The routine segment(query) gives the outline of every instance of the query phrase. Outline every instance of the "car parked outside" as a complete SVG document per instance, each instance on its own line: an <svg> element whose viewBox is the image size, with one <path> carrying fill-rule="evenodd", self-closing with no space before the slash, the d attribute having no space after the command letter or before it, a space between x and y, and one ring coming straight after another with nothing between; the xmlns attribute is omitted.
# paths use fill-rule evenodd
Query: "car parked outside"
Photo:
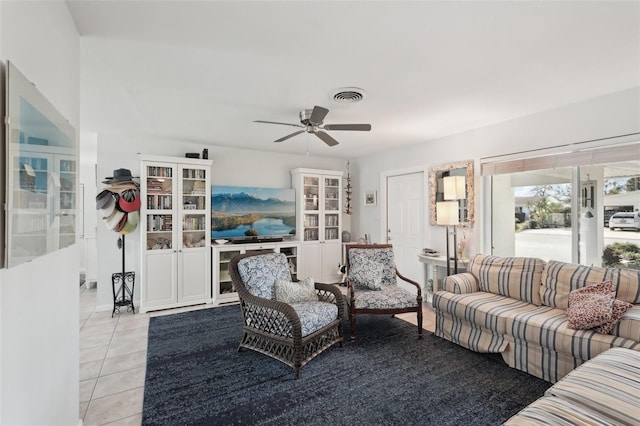
<svg viewBox="0 0 640 426"><path fill-rule="evenodd" d="M627 229L631 229L640 230L640 214L637 212L618 212L611 216L609 220L609 229L612 230L618 229L620 230Z"/></svg>

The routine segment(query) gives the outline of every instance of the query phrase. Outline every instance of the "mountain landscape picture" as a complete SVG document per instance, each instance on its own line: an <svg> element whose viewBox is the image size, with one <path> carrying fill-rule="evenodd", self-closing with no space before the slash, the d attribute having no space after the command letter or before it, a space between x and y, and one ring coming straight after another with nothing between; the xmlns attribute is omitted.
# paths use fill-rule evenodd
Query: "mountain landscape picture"
<svg viewBox="0 0 640 426"><path fill-rule="evenodd" d="M252 237L289 237L295 235L295 190L291 189L226 186L217 186L213 185L211 195L211 227L213 239L232 239Z"/></svg>

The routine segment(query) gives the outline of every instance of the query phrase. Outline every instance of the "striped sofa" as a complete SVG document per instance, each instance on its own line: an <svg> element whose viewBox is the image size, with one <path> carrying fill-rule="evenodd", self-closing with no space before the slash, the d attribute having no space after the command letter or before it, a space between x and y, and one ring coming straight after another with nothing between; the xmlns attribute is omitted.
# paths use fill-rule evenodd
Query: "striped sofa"
<svg viewBox="0 0 640 426"><path fill-rule="evenodd" d="M554 425L640 425L640 352L624 348L612 348L600 354L577 368L547 390L543 396L509 419L505 424L511 426Z"/></svg>
<svg viewBox="0 0 640 426"><path fill-rule="evenodd" d="M478 254L470 260L467 272L446 277L443 290L434 293L433 306L436 313L436 335L477 352L500 353L508 365L553 383L559 380L581 364L610 348L619 347L640 351L640 272L635 270L589 267L576 264L521 257L501 257ZM616 298L634 304L608 335L589 330L576 330L568 328L567 310L569 294L572 290L599 283L610 279L616 287Z"/></svg>

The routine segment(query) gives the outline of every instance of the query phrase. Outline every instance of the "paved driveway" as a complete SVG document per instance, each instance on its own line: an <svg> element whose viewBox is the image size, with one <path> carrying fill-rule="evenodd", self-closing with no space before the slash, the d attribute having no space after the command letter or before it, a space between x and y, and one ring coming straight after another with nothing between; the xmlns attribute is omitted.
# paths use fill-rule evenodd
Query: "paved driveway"
<svg viewBox="0 0 640 426"><path fill-rule="evenodd" d="M515 234L516 250L515 256L539 257L545 259L552 259L567 262L571 262L571 230L568 228L551 228L549 229L537 229L525 230ZM607 228L604 231L604 242L605 246L614 242L633 242L640 245L640 232L634 231L612 231Z"/></svg>

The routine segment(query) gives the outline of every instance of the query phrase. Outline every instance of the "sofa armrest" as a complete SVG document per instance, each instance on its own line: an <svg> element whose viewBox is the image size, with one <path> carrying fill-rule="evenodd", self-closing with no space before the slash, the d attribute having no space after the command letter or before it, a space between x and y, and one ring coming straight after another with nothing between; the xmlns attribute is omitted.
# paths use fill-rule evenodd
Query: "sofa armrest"
<svg viewBox="0 0 640 426"><path fill-rule="evenodd" d="M463 294L475 292L479 291L479 285L478 281L472 273L466 272L449 276L445 278L444 283L444 290L452 293L459 294Z"/></svg>

